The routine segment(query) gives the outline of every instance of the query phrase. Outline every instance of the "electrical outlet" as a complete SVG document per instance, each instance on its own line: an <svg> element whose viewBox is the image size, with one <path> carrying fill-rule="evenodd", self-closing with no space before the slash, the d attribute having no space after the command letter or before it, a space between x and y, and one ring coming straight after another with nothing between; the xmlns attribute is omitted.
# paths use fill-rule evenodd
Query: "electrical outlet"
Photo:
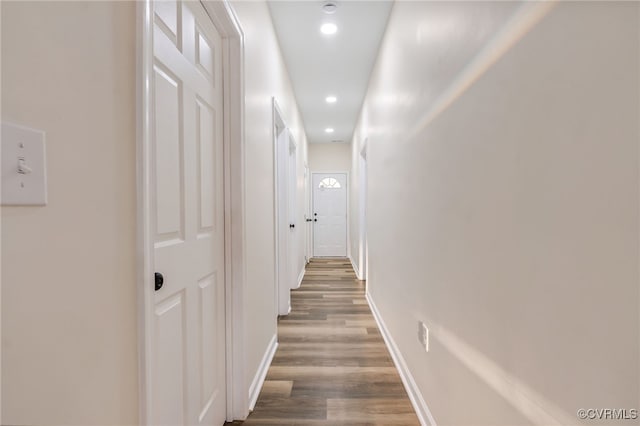
<svg viewBox="0 0 640 426"><path fill-rule="evenodd" d="M429 350L429 331L426 325L427 324L422 323L424 339L423 347L424 346L426 352L430 351Z"/></svg>
<svg viewBox="0 0 640 426"><path fill-rule="evenodd" d="M430 351L429 350L429 331L426 325L421 321L419 321L418 326L418 339L419 343L423 346L426 352Z"/></svg>

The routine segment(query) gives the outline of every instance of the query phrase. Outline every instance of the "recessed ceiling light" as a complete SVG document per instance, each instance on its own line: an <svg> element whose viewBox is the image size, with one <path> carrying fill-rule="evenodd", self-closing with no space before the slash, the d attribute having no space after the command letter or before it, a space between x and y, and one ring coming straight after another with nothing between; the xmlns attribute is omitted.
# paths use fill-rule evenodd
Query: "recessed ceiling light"
<svg viewBox="0 0 640 426"><path fill-rule="evenodd" d="M336 4L331 2L327 2L322 7L324 12L328 14L332 14L336 12L337 6Z"/></svg>
<svg viewBox="0 0 640 426"><path fill-rule="evenodd" d="M325 131L327 133L333 133L334 131L334 129L332 128L326 128Z"/></svg>
<svg viewBox="0 0 640 426"><path fill-rule="evenodd" d="M326 100L327 103L335 103L337 101L337 97L333 96L327 96L325 100Z"/></svg>
<svg viewBox="0 0 640 426"><path fill-rule="evenodd" d="M326 23L322 25L320 29L323 34L328 35L332 35L336 33L337 31L337 27L335 24L331 23Z"/></svg>

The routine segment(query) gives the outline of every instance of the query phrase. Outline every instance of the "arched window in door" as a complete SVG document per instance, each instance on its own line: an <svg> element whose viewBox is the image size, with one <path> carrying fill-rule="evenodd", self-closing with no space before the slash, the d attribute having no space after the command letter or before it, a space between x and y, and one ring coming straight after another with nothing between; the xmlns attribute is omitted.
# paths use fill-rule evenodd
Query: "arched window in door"
<svg viewBox="0 0 640 426"><path fill-rule="evenodd" d="M340 182L335 179L336 178L331 178L327 177L327 178L322 179L320 183L319 184L319 188L322 189L336 189L341 188Z"/></svg>

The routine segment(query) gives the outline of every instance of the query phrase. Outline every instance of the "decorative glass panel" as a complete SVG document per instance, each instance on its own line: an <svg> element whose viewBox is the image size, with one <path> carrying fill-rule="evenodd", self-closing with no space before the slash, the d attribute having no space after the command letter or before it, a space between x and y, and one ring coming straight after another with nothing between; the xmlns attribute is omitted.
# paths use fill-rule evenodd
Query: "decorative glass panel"
<svg viewBox="0 0 640 426"><path fill-rule="evenodd" d="M336 189L341 188L341 186L339 182L334 178L326 178L322 179L319 185L319 188L322 189L328 188L329 189Z"/></svg>

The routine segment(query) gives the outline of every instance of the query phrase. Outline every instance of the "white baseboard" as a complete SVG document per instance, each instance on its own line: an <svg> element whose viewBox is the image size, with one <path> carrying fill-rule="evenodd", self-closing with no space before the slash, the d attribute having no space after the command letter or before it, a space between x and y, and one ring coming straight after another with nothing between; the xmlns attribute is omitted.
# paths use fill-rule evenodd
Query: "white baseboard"
<svg viewBox="0 0 640 426"><path fill-rule="evenodd" d="M399 372L402 381L422 426L436 426L436 423L423 397L414 380L398 347L389 333L375 304L367 291L366 297L372 312L375 319L396 367Z"/></svg>
<svg viewBox="0 0 640 426"><path fill-rule="evenodd" d="M306 264L305 267L303 267L298 277L297 284L294 288L295 289L299 288L300 287L306 271Z"/></svg>
<svg viewBox="0 0 640 426"><path fill-rule="evenodd" d="M358 279L361 280L362 280L362 276L356 264L352 258L353 257L349 256L349 259L355 272Z"/></svg>
<svg viewBox="0 0 640 426"><path fill-rule="evenodd" d="M250 412L254 408L263 385L268 371L278 346L277 338L277 334L274 334L269 344L254 378L249 389L249 408Z"/></svg>

